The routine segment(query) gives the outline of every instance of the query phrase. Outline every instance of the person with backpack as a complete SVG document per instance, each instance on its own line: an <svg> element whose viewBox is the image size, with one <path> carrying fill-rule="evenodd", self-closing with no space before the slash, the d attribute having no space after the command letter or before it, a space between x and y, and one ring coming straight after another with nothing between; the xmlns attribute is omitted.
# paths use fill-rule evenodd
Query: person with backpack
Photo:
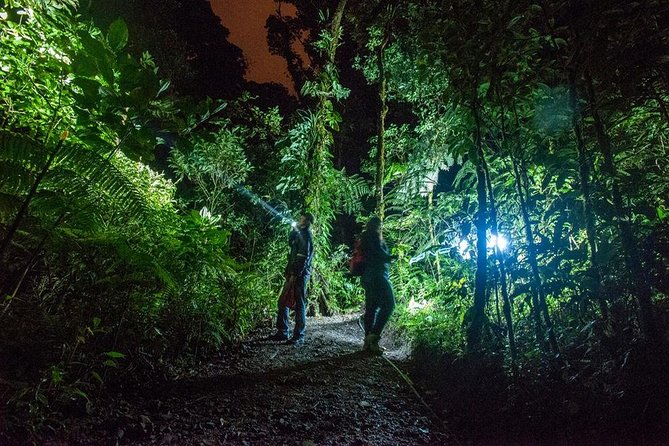
<svg viewBox="0 0 669 446"><path fill-rule="evenodd" d="M365 335L363 347L363 351L379 354L384 350L379 344L381 334L395 307L394 293L389 280L389 262L397 257L391 256L381 234L382 222L378 216L372 216L368 222L360 237L358 257L364 259L364 267L357 267L361 274L361 284L365 292L365 304L364 325ZM352 258L356 257L356 252Z"/></svg>
<svg viewBox="0 0 669 446"><path fill-rule="evenodd" d="M311 272L314 248L310 227L314 222L314 216L308 212L301 215L299 223L291 230L288 241L290 248L287 265L284 273L286 280L278 303L278 307L276 324L277 332L268 339L275 341L287 341L288 344L301 345L304 341L306 322L307 286ZM289 338L289 311L294 308L295 312L295 324L292 337Z"/></svg>

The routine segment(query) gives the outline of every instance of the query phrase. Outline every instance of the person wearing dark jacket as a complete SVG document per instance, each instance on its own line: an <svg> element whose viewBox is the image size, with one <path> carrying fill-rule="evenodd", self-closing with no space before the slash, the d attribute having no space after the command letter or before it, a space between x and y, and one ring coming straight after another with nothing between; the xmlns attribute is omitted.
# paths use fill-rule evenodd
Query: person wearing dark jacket
<svg viewBox="0 0 669 446"><path fill-rule="evenodd" d="M286 280L282 294L279 300L276 325L277 331L270 339L277 341L288 341L289 344L298 345L302 344L304 340L306 321L306 309L307 299L306 290L311 271L314 249L310 227L314 221L313 214L306 213L301 216L298 225L291 230L288 241L290 248L287 265L284 273ZM292 337L289 339L289 311L292 306L295 310L295 324ZM291 296L286 299L286 295Z"/></svg>
<svg viewBox="0 0 669 446"><path fill-rule="evenodd" d="M361 284L365 291L365 307L364 322L365 336L363 350L375 353L382 353L384 349L378 345L381 334L394 309L395 304L393 290L389 280L389 264L396 256L391 256L381 234L382 223L380 217L374 216L368 221L365 229L361 235L361 248L365 261L365 268L361 278Z"/></svg>

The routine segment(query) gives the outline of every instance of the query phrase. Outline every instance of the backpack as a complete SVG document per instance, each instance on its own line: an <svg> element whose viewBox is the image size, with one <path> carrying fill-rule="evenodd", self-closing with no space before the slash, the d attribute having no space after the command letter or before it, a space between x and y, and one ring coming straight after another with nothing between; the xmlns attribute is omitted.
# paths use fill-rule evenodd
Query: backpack
<svg viewBox="0 0 669 446"><path fill-rule="evenodd" d="M352 255L349 261L349 273L353 276L362 276L365 269L366 264L362 247L361 240L359 239L355 241Z"/></svg>

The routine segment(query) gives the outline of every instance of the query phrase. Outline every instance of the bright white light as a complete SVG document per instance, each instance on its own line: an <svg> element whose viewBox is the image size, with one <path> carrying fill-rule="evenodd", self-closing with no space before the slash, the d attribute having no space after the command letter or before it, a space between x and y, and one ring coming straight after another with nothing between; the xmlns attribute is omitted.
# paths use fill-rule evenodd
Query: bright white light
<svg viewBox="0 0 669 446"><path fill-rule="evenodd" d="M496 244L498 249L501 251L505 251L507 249L508 245L508 241L504 236L500 234L497 238Z"/></svg>
<svg viewBox="0 0 669 446"><path fill-rule="evenodd" d="M468 246L469 245L467 240L461 240L459 243L458 247L460 252L462 253L462 252L467 250Z"/></svg>
<svg viewBox="0 0 669 446"><path fill-rule="evenodd" d="M488 238L487 243L487 248L492 249L496 247L501 251L505 251L508 246L508 240L501 234L497 236L492 235Z"/></svg>
<svg viewBox="0 0 669 446"><path fill-rule="evenodd" d="M291 223L291 227L295 229L298 227L298 223L296 221L292 221Z"/></svg>
<svg viewBox="0 0 669 446"><path fill-rule="evenodd" d="M458 251L460 255L463 259L468 260L472 257L469 251L469 242L465 239L464 239L459 242L458 247Z"/></svg>

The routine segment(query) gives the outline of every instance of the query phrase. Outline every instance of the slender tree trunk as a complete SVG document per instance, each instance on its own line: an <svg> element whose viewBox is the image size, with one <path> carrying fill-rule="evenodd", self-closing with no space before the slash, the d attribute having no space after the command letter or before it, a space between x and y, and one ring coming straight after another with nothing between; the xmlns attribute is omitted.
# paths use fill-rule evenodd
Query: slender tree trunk
<svg viewBox="0 0 669 446"><path fill-rule="evenodd" d="M386 34L383 41L376 50L376 59L379 76L378 96L379 100L379 108L377 128L377 148L376 171L375 185L376 207L376 214L383 220L385 211L384 200L384 195L385 159L385 120L388 110L386 101L387 95L387 85L385 65L384 59L385 55L385 49L388 42L388 37Z"/></svg>
<svg viewBox="0 0 669 446"><path fill-rule="evenodd" d="M307 165L310 169L312 176L304 178L305 209L322 218L320 198L323 193L320 173L327 158L328 143L331 137L323 117L329 106L330 99L323 94L318 101L315 127L318 135L317 141L307 149ZM325 64L334 66L336 53L341 37L341 23L347 2L347 0L339 0L330 26L331 40L327 50ZM320 314L332 314L328 300L327 291L327 285L324 280L320 280L325 293L318 295L319 310ZM322 91L329 91L332 87L332 80L327 77L322 76L320 80ZM318 270L318 262L315 262L314 275L322 277ZM320 240L326 242L328 238L328 234L322 234ZM320 225L325 228L330 223L326 221ZM322 255L318 251L317 256Z"/></svg>
<svg viewBox="0 0 669 446"><path fill-rule="evenodd" d="M533 278L539 299L540 306L547 332L550 345L553 353L558 354L559 350L554 328L547 304L546 295L540 275L539 271L536 247L527 205L527 199L529 196L529 183L527 175L527 170L525 166L521 164L520 169L521 177L524 183L525 193L525 203L523 215L526 229L526 234L528 241L528 252Z"/></svg>
<svg viewBox="0 0 669 446"><path fill-rule="evenodd" d="M576 141L578 155L580 187L584 202L584 217L586 224L586 235L589 249L590 273L593 283L591 291L593 298L598 303L600 310L602 320L608 319L608 307L606 302L601 293L601 271L597 256L597 247L594 214L590 189L590 161L587 153L582 131L578 103L578 99L576 81L576 73L572 69L569 73L570 88L569 91L571 110L572 108L572 125Z"/></svg>
<svg viewBox="0 0 669 446"><path fill-rule="evenodd" d="M321 95L318 102L317 109L317 121L315 125L318 135L316 142L309 147L307 151L307 165L313 175L317 176L320 171L320 162L324 157L323 152L327 149L328 139L326 125L322 117L328 107L329 98L325 95ZM325 65L335 65L336 51L339 45L341 34L341 23L347 2L347 0L340 0L338 4L330 26L330 31L332 38L326 54L326 58ZM318 214L318 205L317 200L319 191L313 191L312 188L314 182L311 177L304 178L303 189L305 193L305 208ZM321 91L329 91L331 80L326 77L321 77Z"/></svg>
<svg viewBox="0 0 669 446"><path fill-rule="evenodd" d="M657 332L653 312L651 287L645 276L637 246L632 230L629 214L625 208L617 177L617 172L610 143L606 129L597 107L597 100L592 79L587 75L586 84L589 97L591 114L593 118L598 145L603 157L603 169L612 181L611 191L616 217L621 235L622 244L626 261L634 286L639 304L642 330L645 336L650 339L657 339Z"/></svg>
<svg viewBox="0 0 669 446"><path fill-rule="evenodd" d="M528 258L533 256L529 253L534 251L534 244L532 230L530 224L529 213L527 209L527 205L521 182L521 176L518 166L514 157L511 157L514 173L515 183L521 209L521 213L523 221L526 238L528 245ZM531 294L532 302L532 312L537 340L539 346L544 352L548 351L543 329L543 324L541 320L541 311L538 295L539 288L537 285L535 271L532 265L532 261L528 259L530 262L532 270L532 290Z"/></svg>
<svg viewBox="0 0 669 446"><path fill-rule="evenodd" d="M315 275L321 287L321 291L318 295L318 303L319 311L320 315L327 316L333 315L333 312L329 302L329 285L327 281L322 274L318 273Z"/></svg>
<svg viewBox="0 0 669 446"><path fill-rule="evenodd" d="M477 234L477 266L475 278L474 302L471 313L471 321L467 331L467 342L469 350L476 351L480 346L482 329L486 320L485 310L486 304L487 272L487 199L485 173L483 163L483 156L481 144L481 128L479 104L475 103L472 108L475 121L475 141L476 155L478 159L474 160L476 165L478 210L476 215L475 222Z"/></svg>
<svg viewBox="0 0 669 446"><path fill-rule="evenodd" d="M330 61L334 64L334 58L336 50L339 45L339 41L341 36L341 23L345 9L347 4L347 0L340 0L337 5L331 26L331 32L334 37L332 41L329 49L329 53Z"/></svg>
<svg viewBox="0 0 669 446"><path fill-rule="evenodd" d="M508 336L510 354L514 369L517 361L517 353L515 341L515 336L511 308L511 304L508 292L507 276L502 254L496 245L494 251L498 274L499 275L503 306L503 312L506 324ZM490 205L490 220L491 232L494 237L499 237L496 203L491 181L490 171L486 162L485 165L486 180ZM497 309L499 313L499 306L497 303Z"/></svg>
<svg viewBox="0 0 669 446"><path fill-rule="evenodd" d="M9 227L5 236L0 245L0 259L4 262L9 247L14 236L27 212L30 204L36 193L39 186L46 175L60 150L65 140L61 138L49 156L46 162L33 183L27 195L21 205L14 219Z"/></svg>
<svg viewBox="0 0 669 446"><path fill-rule="evenodd" d="M428 206L430 213L429 221L431 246L437 246L438 242L437 237L435 231L435 224L433 214L434 210L433 197L433 191L430 191L428 195ZM436 254L435 259L435 263L437 274L437 282L441 283L442 276L441 273L440 256Z"/></svg>

